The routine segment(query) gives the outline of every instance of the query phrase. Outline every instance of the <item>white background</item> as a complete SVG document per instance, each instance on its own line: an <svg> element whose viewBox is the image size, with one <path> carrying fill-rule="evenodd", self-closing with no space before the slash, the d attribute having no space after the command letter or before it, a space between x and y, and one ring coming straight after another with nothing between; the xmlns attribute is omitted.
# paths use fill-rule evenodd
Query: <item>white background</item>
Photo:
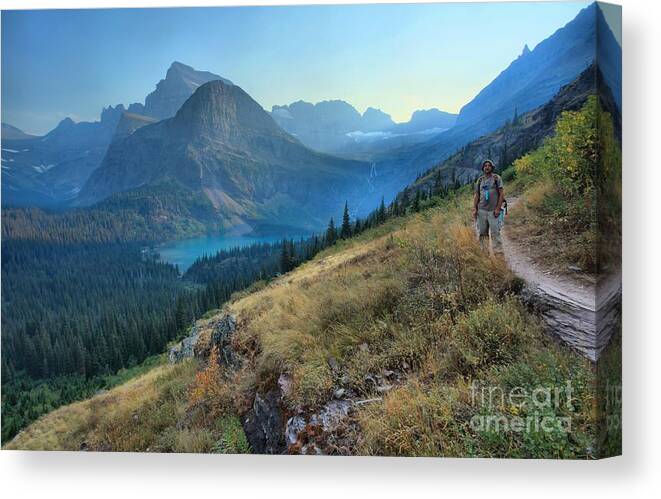
<svg viewBox="0 0 661 499"><path fill-rule="evenodd" d="M582 497L591 496L624 498L657 496L661 488L660 437L661 363L661 324L658 264L661 224L661 176L655 171L661 168L661 118L659 104L661 47L659 1L623 0L624 98L624 389L624 457L595 462L519 461L505 460L298 457L57 453L0 452L0 486L5 497L86 498L149 497L298 497L448 497ZM14 1L0 0L0 8L177 6L184 2L173 0L138 1L138 5L128 0L79 1ZM274 1L195 0L194 5L217 5L278 4ZM313 3L342 3L320 0ZM289 4L307 2L290 0Z"/></svg>

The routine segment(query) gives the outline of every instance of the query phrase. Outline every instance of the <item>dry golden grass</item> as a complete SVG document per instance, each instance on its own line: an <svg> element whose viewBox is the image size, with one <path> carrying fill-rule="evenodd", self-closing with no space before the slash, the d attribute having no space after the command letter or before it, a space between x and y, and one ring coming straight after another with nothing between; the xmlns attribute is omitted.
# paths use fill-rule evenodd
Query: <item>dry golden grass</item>
<svg viewBox="0 0 661 499"><path fill-rule="evenodd" d="M146 450L145 446L140 444L143 434L139 430L139 423L135 417L142 408L159 400L163 394L163 382L173 379L192 379L196 368L191 361L185 365L165 365L156 367L147 373L104 393L99 394L87 400L62 407L43 417L21 432L3 448L10 449L35 450L80 450L83 443L85 448L103 450Z"/></svg>

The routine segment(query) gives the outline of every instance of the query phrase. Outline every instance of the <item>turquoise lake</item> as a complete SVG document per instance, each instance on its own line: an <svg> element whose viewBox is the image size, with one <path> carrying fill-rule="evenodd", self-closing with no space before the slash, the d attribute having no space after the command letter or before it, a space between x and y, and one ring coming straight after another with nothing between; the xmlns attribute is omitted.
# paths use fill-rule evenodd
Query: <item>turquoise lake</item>
<svg viewBox="0 0 661 499"><path fill-rule="evenodd" d="M162 260L172 264L178 265L179 269L182 273L186 271L198 257L206 255L210 256L216 254L219 250L248 246L255 243L262 242L271 243L280 241L286 236L280 235L258 236L234 235L218 235L216 236L204 236L195 238L172 241L160 245L156 249L160 255Z"/></svg>

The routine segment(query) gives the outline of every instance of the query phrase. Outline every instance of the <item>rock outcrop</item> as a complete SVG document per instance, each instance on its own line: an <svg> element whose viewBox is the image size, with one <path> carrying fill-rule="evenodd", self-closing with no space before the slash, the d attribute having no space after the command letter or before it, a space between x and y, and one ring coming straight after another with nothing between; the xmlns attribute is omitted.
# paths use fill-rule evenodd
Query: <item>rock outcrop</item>
<svg viewBox="0 0 661 499"><path fill-rule="evenodd" d="M282 454L286 450L285 435L285 427L283 413L281 406L281 393L277 390L272 390L265 394L256 393L251 409L242 417L242 425L248 441L253 451L260 454Z"/></svg>
<svg viewBox="0 0 661 499"><path fill-rule="evenodd" d="M194 350L199 337L199 330L196 324L191 329L189 335L176 345L170 349L168 356L170 363L176 363L188 358L194 357Z"/></svg>

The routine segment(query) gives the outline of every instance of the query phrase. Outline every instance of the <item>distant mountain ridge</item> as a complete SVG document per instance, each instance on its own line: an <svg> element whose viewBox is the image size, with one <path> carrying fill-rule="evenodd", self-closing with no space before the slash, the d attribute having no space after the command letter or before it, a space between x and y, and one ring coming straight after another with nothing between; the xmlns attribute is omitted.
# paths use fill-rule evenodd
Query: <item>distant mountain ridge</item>
<svg viewBox="0 0 661 499"><path fill-rule="evenodd" d="M560 87L570 82L594 61L596 52L596 15L598 8L596 4L592 4L585 8L569 23L541 42L531 51L526 44L520 56L516 59L473 99L461 109L457 121L457 128L479 125L481 130L497 126L513 116L515 112L523 113L540 105L549 100Z"/></svg>
<svg viewBox="0 0 661 499"><path fill-rule="evenodd" d="M369 106L362 115L350 104L342 100L332 100L315 103L300 101L287 105L272 107L271 115L282 128L297 137L308 147L324 152L335 154L351 154L357 151L363 152L365 148L360 143L397 138L396 146L406 142L402 137L409 134L415 134L433 130L438 133L453 126L457 116L437 109L419 110L414 112L409 122L403 123L395 123L389 114ZM415 138L410 142L419 142L425 139Z"/></svg>
<svg viewBox="0 0 661 499"><path fill-rule="evenodd" d="M441 129L448 129L454 126L456 123L458 115L440 110L436 108L420 110L413 111L410 121L396 124L394 128L398 133L414 133L436 128Z"/></svg>
<svg viewBox="0 0 661 499"><path fill-rule="evenodd" d="M26 133L22 130L7 123L3 122L1 124L1 134L2 140L24 140L36 137Z"/></svg>
<svg viewBox="0 0 661 499"><path fill-rule="evenodd" d="M222 226L228 228L243 225L277 224L306 228L317 228L328 221L327 217L339 210L347 196L355 199L369 187L367 183L369 164L337 158L310 150L285 131L241 88L218 80L201 85L172 118L138 128L133 133L111 145L103 162L86 183L77 201L81 205L90 205L119 193L163 182L173 182L208 200L217 212Z"/></svg>
<svg viewBox="0 0 661 499"><path fill-rule="evenodd" d="M342 100L320 101L315 104L303 101L298 101L288 105L272 107L271 115L278 125L291 134L295 136L310 148L326 152L340 149L352 140L346 134L355 131L371 131L380 126L390 126L394 123L389 115L377 109L370 108L362 115L350 104Z"/></svg>
<svg viewBox="0 0 661 499"><path fill-rule="evenodd" d="M14 126L3 124L2 179L2 205L27 206L54 206L67 204L74 199L91 174L101 163L118 127L120 136L131 132L141 124L173 116L185 101L201 84L214 80L230 81L207 71L199 71L175 61L167 71L166 76L145 99L145 104L135 103L126 108L123 104L103 108L99 121L75 123L71 118L65 118L51 131L42 137L18 135ZM122 117L128 111L127 118ZM20 144L13 142L19 140Z"/></svg>

